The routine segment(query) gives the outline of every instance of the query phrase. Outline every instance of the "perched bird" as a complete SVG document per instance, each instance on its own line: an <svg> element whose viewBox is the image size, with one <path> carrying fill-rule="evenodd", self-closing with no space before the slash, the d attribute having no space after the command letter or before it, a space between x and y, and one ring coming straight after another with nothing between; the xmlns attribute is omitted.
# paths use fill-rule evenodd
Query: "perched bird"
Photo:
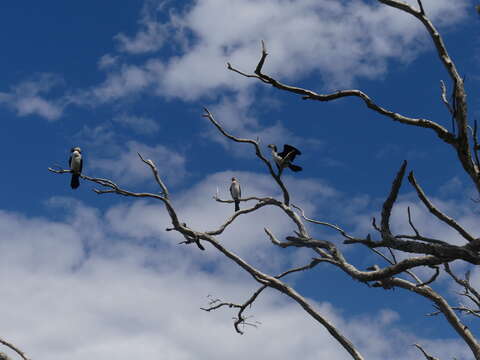
<svg viewBox="0 0 480 360"><path fill-rule="evenodd" d="M81 174L83 165L83 161L81 153L81 149L79 147L75 147L71 149L71 154L69 160L69 166L72 173L71 184L71 188L74 189L78 188L80 184L79 182L79 178Z"/></svg>
<svg viewBox="0 0 480 360"><path fill-rule="evenodd" d="M300 151L291 145L285 144L282 152L278 153L277 148L274 144L267 145L271 150L273 158L278 168L280 173L287 167L291 169L292 171L297 172L301 171L302 167L292 164L293 161L297 155L301 155Z"/></svg>
<svg viewBox="0 0 480 360"><path fill-rule="evenodd" d="M235 177L232 177L231 182L230 191L233 201L234 199L235 205L235 212L240 210L239 204L240 202L239 200L241 196L241 188L239 183Z"/></svg>

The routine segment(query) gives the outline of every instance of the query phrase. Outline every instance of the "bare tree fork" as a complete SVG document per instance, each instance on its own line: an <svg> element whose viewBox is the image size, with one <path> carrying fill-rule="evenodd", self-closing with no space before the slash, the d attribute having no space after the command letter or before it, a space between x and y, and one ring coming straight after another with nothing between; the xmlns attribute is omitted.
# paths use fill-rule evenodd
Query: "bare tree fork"
<svg viewBox="0 0 480 360"><path fill-rule="evenodd" d="M253 145L255 149L256 156L266 165L268 170L270 174L275 180L281 189L283 194L284 202L288 207L290 200L290 196L288 191L281 179L280 174L276 174L272 165L268 159L263 155L260 148L259 141L254 140L250 139L244 139L236 137L226 132L226 131L215 119L211 112L205 107L203 117L208 118L213 125L218 129L220 133L229 139L235 142L242 143L248 143Z"/></svg>
<svg viewBox="0 0 480 360"><path fill-rule="evenodd" d="M474 242L475 238L464 229L452 218L443 213L435 207L425 194L423 190L417 182L414 175L412 170L409 174L408 179L409 181L415 189L419 198L431 213L441 221L445 223L449 226L454 229L465 239L469 242Z"/></svg>
<svg viewBox="0 0 480 360"><path fill-rule="evenodd" d="M425 359L430 360L439 360L439 359L428 354L423 348L423 347L418 344L413 344L413 346L414 346L424 355Z"/></svg>
<svg viewBox="0 0 480 360"><path fill-rule="evenodd" d="M149 193L138 193L125 190L109 179L96 178L85 175L81 177L86 180L108 188L108 190L93 189L98 194L115 194L134 197L155 199L163 202L170 217L173 227L168 229L170 231L175 230L185 237L187 241L185 243L199 242L201 240L207 242L251 275L253 279L263 285L277 290L286 295L300 305L312 318L323 326L339 343L350 355L355 360L364 360L364 358L351 342L332 324L323 316L302 296L287 284L275 277L262 272L245 261L237 255L226 248L213 236L203 232L193 230L187 227L185 223L180 221L178 216L174 208L169 199L161 195ZM281 206L284 212L292 219L296 222L301 236L308 236L306 229L300 217L287 205L283 203ZM70 172L69 170L55 169L49 168L49 171L60 174ZM152 160L153 167L156 167ZM256 149L259 151L258 144Z"/></svg>
<svg viewBox="0 0 480 360"><path fill-rule="evenodd" d="M24 352L14 345L1 338L0 339L0 344L1 344L9 348L15 352L24 360L30 360L30 359ZM8 356L7 359L8 360Z"/></svg>

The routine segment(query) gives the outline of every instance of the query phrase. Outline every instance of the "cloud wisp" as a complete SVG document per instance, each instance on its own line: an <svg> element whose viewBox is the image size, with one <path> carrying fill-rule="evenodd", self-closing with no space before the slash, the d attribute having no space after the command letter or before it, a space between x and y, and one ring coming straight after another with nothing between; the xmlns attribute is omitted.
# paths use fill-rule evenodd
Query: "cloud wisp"
<svg viewBox="0 0 480 360"><path fill-rule="evenodd" d="M64 109L67 104L64 99L49 99L45 96L50 92L52 88L63 84L63 80L59 77L53 74L44 73L33 77L32 79L21 82L11 88L9 92L0 92L0 105L3 105L15 111L19 117L23 117L31 115L37 115L51 121L59 119L62 115Z"/></svg>

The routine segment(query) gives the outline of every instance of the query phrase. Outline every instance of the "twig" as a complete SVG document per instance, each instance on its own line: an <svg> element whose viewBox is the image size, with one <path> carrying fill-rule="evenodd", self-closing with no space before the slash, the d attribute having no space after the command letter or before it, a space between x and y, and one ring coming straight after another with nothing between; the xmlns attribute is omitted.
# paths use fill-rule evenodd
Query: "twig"
<svg viewBox="0 0 480 360"><path fill-rule="evenodd" d="M157 183L160 187L162 191L162 195L166 198L170 197L169 196L169 193L167 188L161 179L159 175L158 170L155 164L152 160L148 159L145 160L140 153L137 153L140 158L143 162L149 166L152 171L154 176Z"/></svg>
<svg viewBox="0 0 480 360"><path fill-rule="evenodd" d="M391 235L390 227L389 223L392 209L395 202L397 198L402 182L407 164L407 160L404 160L392 184L390 192L382 207L381 220L381 230L382 238L388 235Z"/></svg>
<svg viewBox="0 0 480 360"><path fill-rule="evenodd" d="M429 285L431 283L436 280L440 272L438 266L433 266L433 267L435 270L435 272L433 276L427 281L416 285L418 287Z"/></svg>
<svg viewBox="0 0 480 360"><path fill-rule="evenodd" d="M336 225L325 222L312 219L306 216L304 210L298 206L292 204L292 207L295 208L301 212L301 214L302 218L309 222L316 224L321 225L332 228L333 229L337 231L346 238L349 239L353 239L355 238L346 233L343 229Z"/></svg>
<svg viewBox="0 0 480 360"><path fill-rule="evenodd" d="M431 356L418 344L413 344L413 346L417 347L422 353L427 360L439 360L438 358Z"/></svg>

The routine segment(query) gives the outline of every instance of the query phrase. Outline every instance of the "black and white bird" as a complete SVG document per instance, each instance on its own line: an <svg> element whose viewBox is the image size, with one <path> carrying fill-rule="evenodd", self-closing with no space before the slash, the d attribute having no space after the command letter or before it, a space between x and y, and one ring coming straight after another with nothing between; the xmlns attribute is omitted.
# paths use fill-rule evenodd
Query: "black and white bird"
<svg viewBox="0 0 480 360"><path fill-rule="evenodd" d="M272 144L268 145L271 150L272 156L278 168L280 173L287 167L294 172L298 172L302 170L302 167L292 164L292 163L297 155L301 155L300 151L291 145L285 144L282 152L278 153L276 145Z"/></svg>
<svg viewBox="0 0 480 360"><path fill-rule="evenodd" d="M240 185L238 181L235 177L232 177L231 182L230 191L233 201L234 199L235 205L235 212L240 210L239 203L240 203L239 199L241 198L241 189Z"/></svg>
<svg viewBox="0 0 480 360"><path fill-rule="evenodd" d="M72 173L71 182L71 188L74 189L78 188L80 184L79 179L80 176L82 171L83 165L83 161L81 153L81 149L79 147L75 147L71 149L71 154L69 160L69 166Z"/></svg>

